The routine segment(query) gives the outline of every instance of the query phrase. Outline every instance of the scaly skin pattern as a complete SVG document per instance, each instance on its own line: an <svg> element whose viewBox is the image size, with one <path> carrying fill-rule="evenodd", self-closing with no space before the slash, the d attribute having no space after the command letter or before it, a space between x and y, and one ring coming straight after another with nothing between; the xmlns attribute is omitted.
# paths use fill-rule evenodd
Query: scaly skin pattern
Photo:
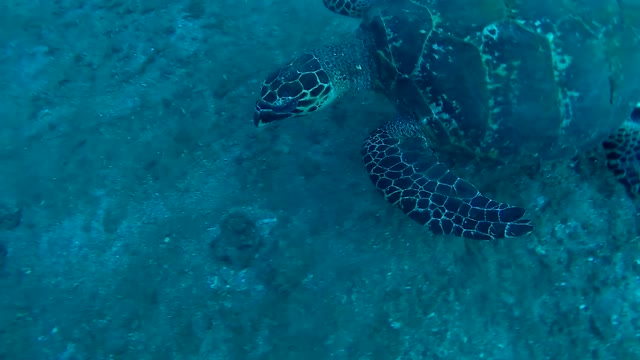
<svg viewBox="0 0 640 360"><path fill-rule="evenodd" d="M323 0L325 7L334 12L341 15L358 18L363 16L364 12L367 11L375 0Z"/></svg>
<svg viewBox="0 0 640 360"><path fill-rule="evenodd" d="M522 208L512 206L492 200L481 194L474 186L457 176L439 161L428 146L428 142L419 123L408 116L401 116L386 124L374 132L365 142L362 149L363 159L371 180L390 203L398 207L411 218L435 233L458 236L481 240L522 236L530 233L533 229L530 221L522 218L525 212Z"/></svg>
<svg viewBox="0 0 640 360"><path fill-rule="evenodd" d="M637 196L640 194L640 125L633 121L629 120L606 140L603 143L607 160L607 166L611 169L618 180L625 185L632 195Z"/></svg>

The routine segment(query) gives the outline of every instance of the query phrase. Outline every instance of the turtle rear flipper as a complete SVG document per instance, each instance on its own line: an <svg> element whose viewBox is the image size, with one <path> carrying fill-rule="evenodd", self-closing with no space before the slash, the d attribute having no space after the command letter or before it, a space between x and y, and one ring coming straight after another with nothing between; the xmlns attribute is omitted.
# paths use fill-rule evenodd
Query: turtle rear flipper
<svg viewBox="0 0 640 360"><path fill-rule="evenodd" d="M628 190L631 194L636 196L640 195L640 124L634 120L632 115L632 120L627 121L602 143L606 153L607 163L608 168L612 170L619 181L626 186ZM640 107L633 111L638 111L640 114Z"/></svg>
<svg viewBox="0 0 640 360"><path fill-rule="evenodd" d="M362 154L370 178L389 202L403 210L410 218L427 227L437 234L453 235L482 240L523 236L533 231L530 221L522 218L525 213L524 209L492 200L483 195L471 184L455 175L442 163L437 158L429 146L428 141L419 124L410 117L401 116L379 128L367 138L363 146Z"/></svg>

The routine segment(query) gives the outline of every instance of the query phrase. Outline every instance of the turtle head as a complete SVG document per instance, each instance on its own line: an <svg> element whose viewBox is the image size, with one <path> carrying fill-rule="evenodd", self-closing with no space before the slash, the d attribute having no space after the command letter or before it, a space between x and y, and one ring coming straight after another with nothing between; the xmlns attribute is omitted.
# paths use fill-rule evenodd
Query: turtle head
<svg viewBox="0 0 640 360"><path fill-rule="evenodd" d="M271 73L262 84L260 98L256 103L254 115L254 125L259 126L285 119L306 115L315 111L332 102L339 95L336 89L332 84L328 72L323 68L322 63L314 53L304 53L285 66Z"/></svg>

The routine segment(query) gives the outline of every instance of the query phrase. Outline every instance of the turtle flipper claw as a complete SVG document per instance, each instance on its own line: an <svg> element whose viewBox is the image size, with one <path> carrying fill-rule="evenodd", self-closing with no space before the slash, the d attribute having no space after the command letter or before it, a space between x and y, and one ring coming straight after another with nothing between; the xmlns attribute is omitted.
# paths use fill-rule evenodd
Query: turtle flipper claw
<svg viewBox="0 0 640 360"><path fill-rule="evenodd" d="M524 236L534 231L530 221L522 218L525 212L523 208L512 206L492 200L483 195L471 184L455 175L442 163L437 158L428 145L428 141L418 123L410 117L401 116L379 128L367 138L363 146L362 154L370 178L389 202L403 210L410 218L427 227L435 233L458 236L481 240Z"/></svg>

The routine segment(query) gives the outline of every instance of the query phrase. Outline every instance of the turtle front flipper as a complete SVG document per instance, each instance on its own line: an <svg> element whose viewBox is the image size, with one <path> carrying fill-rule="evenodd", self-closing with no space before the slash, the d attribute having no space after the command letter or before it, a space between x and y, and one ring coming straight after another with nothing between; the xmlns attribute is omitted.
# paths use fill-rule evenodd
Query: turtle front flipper
<svg viewBox="0 0 640 360"><path fill-rule="evenodd" d="M437 234L453 235L482 240L522 236L531 233L533 228L529 220L523 219L524 209L492 200L481 194L473 185L453 174L444 164L439 161L430 147L426 136L420 125L411 117L401 116L379 128L367 138L363 146L362 153L367 170L372 181L389 202L403 210L410 218L427 227Z"/></svg>
<svg viewBox="0 0 640 360"><path fill-rule="evenodd" d="M632 113L632 119L627 121L603 143L606 154L608 168L612 170L619 181L626 186L630 193L635 196L640 195L640 125L635 121ZM636 120L640 120L640 108L635 108L634 112L638 116Z"/></svg>
<svg viewBox="0 0 640 360"><path fill-rule="evenodd" d="M323 0L325 7L326 7L333 12L342 15L359 18L371 7L371 3L376 0Z"/></svg>

